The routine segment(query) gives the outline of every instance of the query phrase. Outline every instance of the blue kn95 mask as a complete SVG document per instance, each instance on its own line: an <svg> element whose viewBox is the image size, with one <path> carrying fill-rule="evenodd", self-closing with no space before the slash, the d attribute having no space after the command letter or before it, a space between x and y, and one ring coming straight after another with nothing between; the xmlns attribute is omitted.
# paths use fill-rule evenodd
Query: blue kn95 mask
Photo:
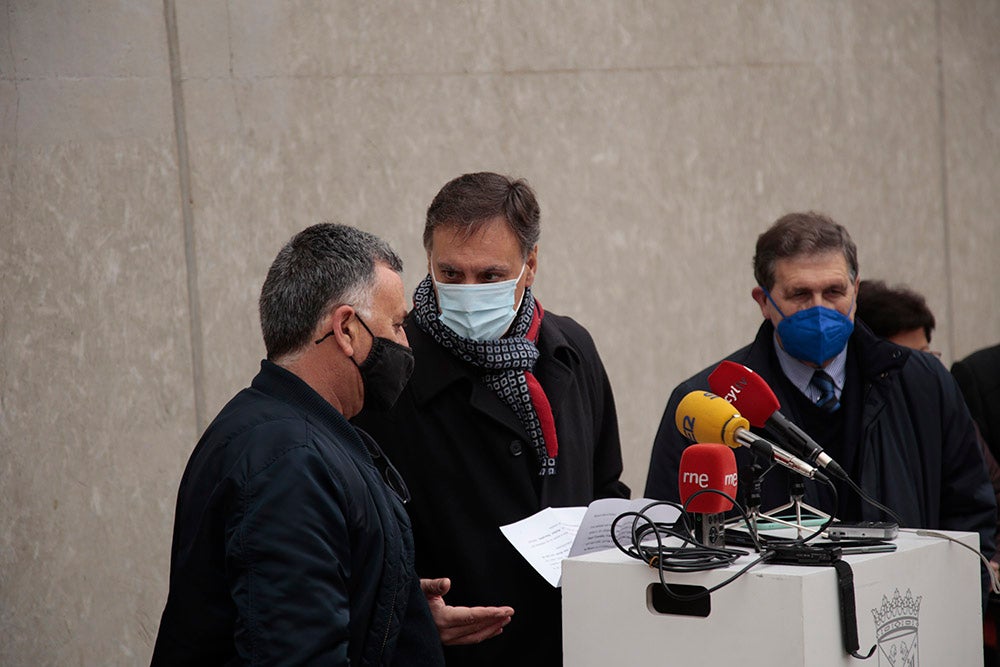
<svg viewBox="0 0 1000 667"><path fill-rule="evenodd" d="M820 306L815 306L795 313L786 317L766 289L762 288L769 299L783 319L777 324L777 331L784 349L794 358L820 365L840 353L846 346L854 326L850 318L836 310ZM855 307L852 302L851 311Z"/></svg>

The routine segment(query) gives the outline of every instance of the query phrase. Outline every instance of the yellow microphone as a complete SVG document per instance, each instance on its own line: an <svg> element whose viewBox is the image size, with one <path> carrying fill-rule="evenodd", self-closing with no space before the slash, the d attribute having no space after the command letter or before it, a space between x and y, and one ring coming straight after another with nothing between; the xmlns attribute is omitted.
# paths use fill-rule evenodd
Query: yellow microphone
<svg viewBox="0 0 1000 667"><path fill-rule="evenodd" d="M676 427L685 437L696 443L704 443L721 442L734 449L738 448L743 444L736 439L740 430L748 432L750 425L728 401L712 393L703 391L691 391L680 401L675 416Z"/></svg>

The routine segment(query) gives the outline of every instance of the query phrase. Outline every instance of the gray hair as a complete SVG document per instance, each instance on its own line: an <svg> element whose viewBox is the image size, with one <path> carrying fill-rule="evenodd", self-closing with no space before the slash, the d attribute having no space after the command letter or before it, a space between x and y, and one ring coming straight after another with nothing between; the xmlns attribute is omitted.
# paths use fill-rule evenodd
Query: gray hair
<svg viewBox="0 0 1000 667"><path fill-rule="evenodd" d="M299 351L310 342L320 320L339 305L348 304L365 314L369 313L374 292L376 263L383 263L398 273L402 272L402 261L387 243L372 234L345 225L322 223L307 228L294 236L280 251L271 266L263 285L259 301L260 320L268 359L273 361Z"/></svg>

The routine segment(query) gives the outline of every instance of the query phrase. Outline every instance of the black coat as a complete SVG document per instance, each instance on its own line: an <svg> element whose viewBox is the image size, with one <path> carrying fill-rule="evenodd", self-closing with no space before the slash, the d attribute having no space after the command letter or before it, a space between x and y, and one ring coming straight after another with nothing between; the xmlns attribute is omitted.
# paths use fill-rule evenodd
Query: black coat
<svg viewBox="0 0 1000 667"><path fill-rule="evenodd" d="M993 553L993 537L996 524L996 504L971 419L957 385L945 368L932 354L916 352L877 338L859 320L848 344L847 378L842 399L845 436L833 456L869 495L894 510L902 518L903 526L979 532L982 552L988 557ZM708 377L715 364L677 386L671 396L654 442L645 494L652 498L678 500L678 466L682 450L689 444L673 424L677 405L690 390L709 390ZM796 389L781 371L773 345L773 326L766 320L752 343L727 357L754 370L768 383L781 403L781 411L794 422L801 422L801 413L796 413ZM846 521L882 519L878 509L860 501L846 486L839 485L839 504L834 507L832 495L817 483L807 481L805 502ZM782 469L766 474L762 491L762 510L788 503L788 477ZM745 447L736 453L739 464L746 465L750 458Z"/></svg>
<svg viewBox="0 0 1000 667"><path fill-rule="evenodd" d="M387 451L409 486L413 500L406 506L412 520L417 554L417 570L421 577L451 577L453 590L445 599L452 605L510 605L516 612L501 636L474 647L445 647L448 665L561 665L560 592L548 584L505 539L498 527L525 518L547 506L585 506L598 497L628 497L628 488L619 481L622 465L616 414L610 385L590 334L572 319L545 312L537 345L541 354L534 371L552 406L559 443L556 475L538 477L539 464L529 436L512 410L480 380L481 371L451 355L411 320L405 329L415 356L415 371L391 414L364 413L357 419Z"/></svg>
<svg viewBox="0 0 1000 667"><path fill-rule="evenodd" d="M995 458L1000 458L1000 344L973 353L964 359L954 363L951 370L961 388L973 417L979 426L983 438L988 444Z"/></svg>
<svg viewBox="0 0 1000 667"><path fill-rule="evenodd" d="M152 665L245 665L355 664L359 665L444 664L437 632L414 572L411 531L402 505L384 484L363 437L340 413L295 375L265 360L251 387L236 395L209 426L191 456L179 488L171 559L170 588L153 655Z"/></svg>

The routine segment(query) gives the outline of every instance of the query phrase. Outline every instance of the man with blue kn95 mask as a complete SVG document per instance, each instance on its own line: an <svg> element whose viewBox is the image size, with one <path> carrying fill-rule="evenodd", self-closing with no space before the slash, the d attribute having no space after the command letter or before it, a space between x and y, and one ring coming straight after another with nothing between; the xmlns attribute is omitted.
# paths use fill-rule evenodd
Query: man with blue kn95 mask
<svg viewBox="0 0 1000 667"><path fill-rule="evenodd" d="M905 527L979 532L982 553L992 555L996 507L970 416L955 381L940 362L931 355L919 354L878 338L855 315L859 281L857 249L846 229L826 216L811 212L786 214L758 237L753 265L756 284L751 293L764 318L754 342L726 357L759 373L780 401L780 411L813 439L872 498L895 512ZM687 442L674 425L677 405L691 391L708 389L715 364L680 384L671 395L654 443L644 495L651 498L678 500L678 463ZM890 519L836 478L836 497L830 487L806 479L803 502L843 521L882 521ZM760 510L766 512L789 502L789 477L784 469L770 469L762 478ZM741 468L749 465L749 451L744 448L735 453ZM760 435L781 444L781 439L755 428Z"/></svg>
<svg viewBox="0 0 1000 667"><path fill-rule="evenodd" d="M479 645L445 647L448 665L562 665L560 592L545 581L507 541L498 527L521 520L548 506L583 506L600 497L628 497L630 491L620 480L622 462L615 406L608 379L590 334L574 320L546 311L530 291L537 273L540 208L527 182L485 172L462 175L445 185L428 208L423 238L428 260L428 276L417 286L405 330L415 356L414 374L389 414L363 412L357 420L382 444L408 484L411 500L407 507L415 537L417 570L421 577L450 578L450 604L512 606L513 617L500 635Z"/></svg>

